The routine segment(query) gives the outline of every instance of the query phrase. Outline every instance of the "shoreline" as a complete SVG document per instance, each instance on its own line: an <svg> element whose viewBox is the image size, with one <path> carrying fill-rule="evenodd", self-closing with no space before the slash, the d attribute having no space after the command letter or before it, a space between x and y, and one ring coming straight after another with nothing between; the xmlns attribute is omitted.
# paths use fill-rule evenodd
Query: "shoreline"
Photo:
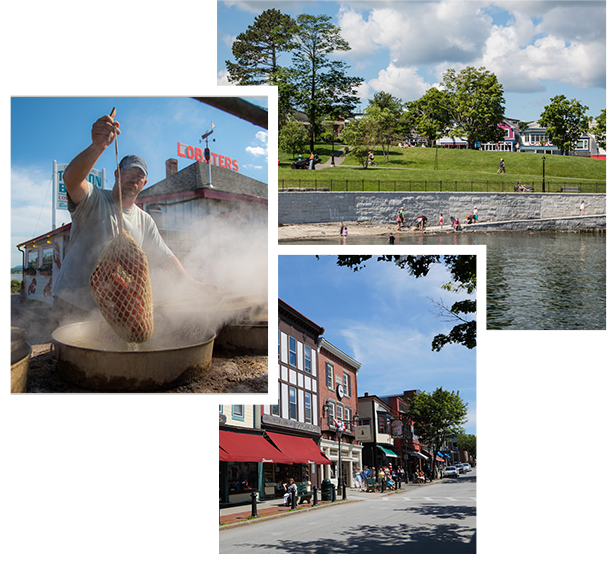
<svg viewBox="0 0 607 564"><path fill-rule="evenodd" d="M591 216L542 219L522 219L493 222L480 222L472 224L462 224L460 232L523 232L534 231L605 232L605 214ZM362 237L386 237L386 243L390 234L398 234L399 238L408 236L413 237L425 234L432 235L457 232L450 226L429 226L423 231L411 227L403 228L399 231L395 225L380 223L359 221L345 222L349 236ZM322 239L335 237L342 241L344 237L339 234L339 222L327 222L323 223L287 224L278 223L278 243L285 243L305 240ZM600 226L582 227L583 222Z"/></svg>

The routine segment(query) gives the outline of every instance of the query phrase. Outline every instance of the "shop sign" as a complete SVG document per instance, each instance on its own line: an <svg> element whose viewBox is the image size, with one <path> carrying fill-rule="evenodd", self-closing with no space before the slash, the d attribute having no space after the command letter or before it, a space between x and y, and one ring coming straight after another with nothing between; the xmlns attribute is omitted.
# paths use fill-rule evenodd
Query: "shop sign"
<svg viewBox="0 0 607 564"><path fill-rule="evenodd" d="M194 160L206 162L212 161L213 165L229 169L236 172L239 168L237 160L217 153L204 151L200 147L196 147L178 142L177 147L177 152L178 156ZM207 152L207 157L205 158L205 152Z"/></svg>
<svg viewBox="0 0 607 564"><path fill-rule="evenodd" d="M359 425L355 427L355 439L362 442L371 440L371 425Z"/></svg>
<svg viewBox="0 0 607 564"><path fill-rule="evenodd" d="M54 180L57 186L54 205L56 209L60 209L67 210L68 208L67 190L63 181L63 174L68 165L66 164L58 164L56 168L56 177ZM103 189L102 182L102 173L96 169L92 169L87 179L93 186Z"/></svg>
<svg viewBox="0 0 607 564"><path fill-rule="evenodd" d="M313 433L320 434L320 427L315 425L285 419L267 414L263 414L262 417L262 423L289 429Z"/></svg>

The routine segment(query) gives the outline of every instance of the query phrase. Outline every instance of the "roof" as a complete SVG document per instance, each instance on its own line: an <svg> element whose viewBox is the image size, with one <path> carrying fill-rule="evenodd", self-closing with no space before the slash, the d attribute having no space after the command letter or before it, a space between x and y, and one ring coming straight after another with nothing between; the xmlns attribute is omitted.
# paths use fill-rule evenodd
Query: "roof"
<svg viewBox="0 0 607 564"><path fill-rule="evenodd" d="M325 329L312 321L299 312L291 306L279 298L279 313L281 313L288 319L297 323L312 334L317 338L324 333Z"/></svg>
<svg viewBox="0 0 607 564"><path fill-rule="evenodd" d="M320 337L318 345L319 352L321 348L323 348L332 353L339 358L353 367L357 371L361 368L362 364L351 357L333 345L324 338Z"/></svg>
<svg viewBox="0 0 607 564"><path fill-rule="evenodd" d="M142 202L149 198L157 198L161 196L167 196L189 192L200 189L208 188L206 164L201 161L197 161L192 164L142 191L139 195L137 201ZM268 185L223 167L211 165L211 180L214 190L235 194L244 194L264 198L268 198Z"/></svg>

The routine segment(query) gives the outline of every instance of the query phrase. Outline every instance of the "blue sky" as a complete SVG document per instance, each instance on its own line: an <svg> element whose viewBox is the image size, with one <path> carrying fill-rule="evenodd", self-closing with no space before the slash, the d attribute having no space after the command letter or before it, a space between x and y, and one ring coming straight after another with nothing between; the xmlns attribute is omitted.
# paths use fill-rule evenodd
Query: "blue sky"
<svg viewBox="0 0 607 564"><path fill-rule="evenodd" d="M495 73L505 90L506 117L535 122L552 97L561 94L579 100L589 108L588 115L597 116L605 107L606 48L605 43L605 2L519 1L412 1L277 1L219 1L217 8L217 56L218 84L227 84L225 60L233 60L231 45L237 35L245 30L264 9L275 8L294 17L301 13L330 15L352 49L338 56L350 65L349 74L365 79L359 91L362 110L377 91L385 91L405 101L419 99L427 89L440 83L444 71L448 68L459 70L467 66L484 67ZM282 54L279 64L288 65L288 55Z"/></svg>
<svg viewBox="0 0 607 564"><path fill-rule="evenodd" d="M427 277L417 279L392 263L378 262L374 258L366 262L367 267L357 272L336 265L336 256L280 255L278 263L278 294L280 298L326 330L322 336L335 346L362 364L358 379L358 394L397 395L406 390L417 389L430 393L440 387L449 391L459 391L462 398L468 404L469 420L465 427L468 433L476 434L476 349L470 350L460 345L448 345L439 352L431 351L432 338L439 333L448 333L452 326L435 317L436 308L432 301L442 301L449 306L464 295L451 293L441 289L442 284L450 280L449 272L441 265L434 265Z"/></svg>
<svg viewBox="0 0 607 564"><path fill-rule="evenodd" d="M209 147L211 151L238 161L239 173L268 183L268 140L267 131L235 116L188 97L78 97L12 97L11 103L11 267L20 264L22 255L14 246L51 230L51 184L53 160L65 165L91 142L91 126L98 117L107 114L116 106L121 133L118 138L119 155L139 154L146 160L149 170L147 188L165 177L165 160L176 157L180 171L196 161L178 155L178 143L204 149L205 144L200 142L201 136L215 124ZM113 187L113 173L116 167L115 149L113 144L102 156L95 167L99 170L106 168L107 189ZM69 213L63 210L56 210L56 227L71 221ZM264 108L268 107L268 97L247 97L248 101Z"/></svg>

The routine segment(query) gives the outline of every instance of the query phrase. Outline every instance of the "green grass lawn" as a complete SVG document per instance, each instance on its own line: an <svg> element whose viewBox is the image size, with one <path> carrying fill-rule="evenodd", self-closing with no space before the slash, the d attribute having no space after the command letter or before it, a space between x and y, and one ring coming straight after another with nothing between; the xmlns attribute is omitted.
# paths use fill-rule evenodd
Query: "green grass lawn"
<svg viewBox="0 0 607 564"><path fill-rule="evenodd" d="M367 190L490 191L512 191L517 182L533 186L537 192L542 190L542 155L527 153L504 153L448 149L423 148L391 149L388 163L384 162L380 146L374 151L377 168L365 169L351 157L347 156L342 166L313 171L291 169L292 155L279 152L280 165L278 177L280 188L329 188L333 190ZM606 164L604 160L552 155L546 155L545 168L546 191L559 192L561 186L579 186L583 192L605 192ZM324 163L330 161L331 145L316 145L316 152ZM506 175L496 175L500 158L504 158L506 165Z"/></svg>

